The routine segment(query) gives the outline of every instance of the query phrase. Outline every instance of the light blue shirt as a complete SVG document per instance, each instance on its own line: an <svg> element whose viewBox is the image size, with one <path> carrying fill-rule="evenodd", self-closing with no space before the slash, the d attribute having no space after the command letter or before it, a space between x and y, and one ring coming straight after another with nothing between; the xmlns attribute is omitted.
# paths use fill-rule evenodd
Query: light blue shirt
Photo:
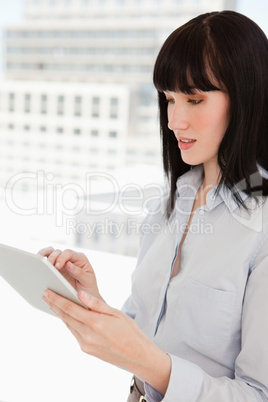
<svg viewBox="0 0 268 402"><path fill-rule="evenodd" d="M213 188L207 195L206 204L195 211L191 224L182 247L179 273L175 277L171 277L173 263L193 206L194 198L203 178L203 166L198 166L179 178L177 184L178 194L174 212L168 221L165 217L165 197L155 204L141 228L142 239L140 252L136 269L132 277L132 294L123 307L123 311L135 320L146 335L170 355L172 363L170 380L165 396L161 395L148 384L145 384L147 402L203 402L247 402L268 401L268 199L259 197L259 204L240 190L240 195L252 212L248 213L238 207L232 196L232 192L225 185L217 194Z"/></svg>

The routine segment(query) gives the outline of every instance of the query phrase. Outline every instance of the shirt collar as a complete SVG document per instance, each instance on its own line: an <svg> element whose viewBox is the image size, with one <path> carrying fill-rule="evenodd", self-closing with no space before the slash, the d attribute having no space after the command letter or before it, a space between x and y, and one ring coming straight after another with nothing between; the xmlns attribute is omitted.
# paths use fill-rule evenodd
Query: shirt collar
<svg viewBox="0 0 268 402"><path fill-rule="evenodd" d="M239 205L234 197L234 193L238 193L238 195L244 203L250 196L241 190L235 185L233 189L229 189L224 183L217 192L217 186L214 187L208 192L206 200L206 205L209 210L213 209L218 205L223 202L227 207L232 214ZM177 187L177 194L178 198L183 199L191 198L195 196L199 188L202 183L204 174L203 170L203 166L202 164L192 168L187 172L178 178L176 185Z"/></svg>
<svg viewBox="0 0 268 402"><path fill-rule="evenodd" d="M222 200L228 208L231 213L233 213L239 206L233 194L237 194L240 198L245 204L246 201L249 197L250 196L241 190L236 186L233 187L233 189L229 189L226 185L222 185L219 191L218 195ZM217 192L217 189L215 188L214 192Z"/></svg>
<svg viewBox="0 0 268 402"><path fill-rule="evenodd" d="M181 198L195 195L203 181L203 165L199 165L197 166L192 168L187 172L178 178L177 181L176 185L177 189L177 196Z"/></svg>

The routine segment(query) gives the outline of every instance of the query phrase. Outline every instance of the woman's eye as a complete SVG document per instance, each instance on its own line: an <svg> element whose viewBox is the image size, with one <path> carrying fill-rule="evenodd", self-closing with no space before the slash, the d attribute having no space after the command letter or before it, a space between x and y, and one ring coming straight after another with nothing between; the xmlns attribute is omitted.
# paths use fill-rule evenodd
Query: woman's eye
<svg viewBox="0 0 268 402"><path fill-rule="evenodd" d="M174 103L174 99L168 98L166 98L166 103L170 104L168 103Z"/></svg>
<svg viewBox="0 0 268 402"><path fill-rule="evenodd" d="M202 99L198 100L194 99L188 99L188 101L186 102L193 104L193 105L197 105L201 103L202 103L203 100Z"/></svg>

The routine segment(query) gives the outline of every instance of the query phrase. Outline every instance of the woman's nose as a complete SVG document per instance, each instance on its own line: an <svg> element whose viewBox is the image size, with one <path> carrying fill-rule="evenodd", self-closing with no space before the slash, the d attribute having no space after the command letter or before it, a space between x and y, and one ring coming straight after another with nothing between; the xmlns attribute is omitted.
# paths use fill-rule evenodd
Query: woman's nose
<svg viewBox="0 0 268 402"><path fill-rule="evenodd" d="M186 130L189 125L187 115L183 109L183 107L178 105L173 105L172 109L168 113L168 128L173 131L176 130Z"/></svg>

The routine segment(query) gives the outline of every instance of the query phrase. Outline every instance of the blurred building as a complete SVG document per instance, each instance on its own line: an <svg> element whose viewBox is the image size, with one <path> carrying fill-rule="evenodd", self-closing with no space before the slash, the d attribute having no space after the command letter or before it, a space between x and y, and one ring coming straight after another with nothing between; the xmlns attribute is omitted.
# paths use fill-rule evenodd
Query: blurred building
<svg viewBox="0 0 268 402"><path fill-rule="evenodd" d="M0 116L1 133L0 138L0 165L2 180L6 180L14 175L38 170L53 174L59 183L80 183L84 181L86 172L93 171L108 171L126 164L127 130L128 126L129 104L129 89L124 85L116 84L70 83L56 82L22 81L6 81L1 83ZM16 189L31 190L31 181L21 179L16 185Z"/></svg>
<svg viewBox="0 0 268 402"><path fill-rule="evenodd" d="M5 27L5 80L0 87L0 186L3 190L10 181L16 184L16 190L36 191L36 183L28 179L27 172L40 171L53 177L53 185L71 183L83 185L87 172L112 172L119 169L127 173L126 166L143 164L160 167L161 159L156 92L152 84L153 65L157 54L163 42L170 32L194 16L211 10L235 9L236 0L41 0L24 0L25 18L21 24ZM144 178L149 184L152 179L150 174ZM24 172L28 180L23 181ZM20 178L16 183L16 175Z"/></svg>
<svg viewBox="0 0 268 402"><path fill-rule="evenodd" d="M115 158L105 162L98 158L97 168L116 167L120 164L141 163L160 164L160 146L158 138L157 112L155 91L152 85L152 74L155 58L164 40L172 30L199 13L214 9L235 8L235 0L120 0L24 0L25 12L25 20L22 24L7 27L5 33L6 53L5 78L9 83L5 83L5 91L1 90L2 105L13 104L13 108L2 109L1 113L7 114L4 119L12 121L2 127L0 131L9 132L11 137L25 131L17 126L17 112L25 117L25 126L32 127L29 131L43 142L43 134L41 126L55 138L55 145L52 154L63 161L68 159L62 156L62 148L58 147L57 119L68 118L69 129L63 129L62 138L68 142L67 132L73 127L87 124L91 116L90 108L85 103L99 102L96 93L96 84L111 83L120 87L107 88L107 100L105 100L105 87L100 86L101 103L95 106L102 110L105 103L114 102L112 107L117 110L119 103L117 93L127 93L123 114L117 115L117 120L123 119L125 133L117 137L113 142L121 142L123 137L128 138L124 146L117 146L124 149L124 157ZM85 149L103 146L102 142L93 135ZM69 105L73 102L75 108L83 110L80 115L73 113L72 106L65 107L65 93L69 93ZM92 93L89 88L93 84L95 95L86 102L80 94L82 85L84 89L83 94ZM84 146L83 135L79 136L73 135L74 146ZM49 106L45 115L40 116L40 107L37 102L46 102ZM23 169L18 160L7 168L14 171ZM16 85L10 81L34 81L24 86L26 92L22 93L23 85ZM54 93L55 100L51 98L52 86L48 83L52 81L57 89ZM53 167L55 175L61 175L62 167ZM47 158L48 165L42 168L51 170L51 158ZM40 124L31 126L31 119L40 120ZM62 107L62 118L55 110ZM54 135L51 125L53 119L55 124ZM106 150L99 150L99 154L106 154ZM48 156L44 149L43 161ZM89 123L88 130L95 130ZM100 118L104 125L109 122ZM74 83L81 83L76 89ZM22 154L26 150L22 144ZM83 163L81 172L85 167Z"/></svg>

